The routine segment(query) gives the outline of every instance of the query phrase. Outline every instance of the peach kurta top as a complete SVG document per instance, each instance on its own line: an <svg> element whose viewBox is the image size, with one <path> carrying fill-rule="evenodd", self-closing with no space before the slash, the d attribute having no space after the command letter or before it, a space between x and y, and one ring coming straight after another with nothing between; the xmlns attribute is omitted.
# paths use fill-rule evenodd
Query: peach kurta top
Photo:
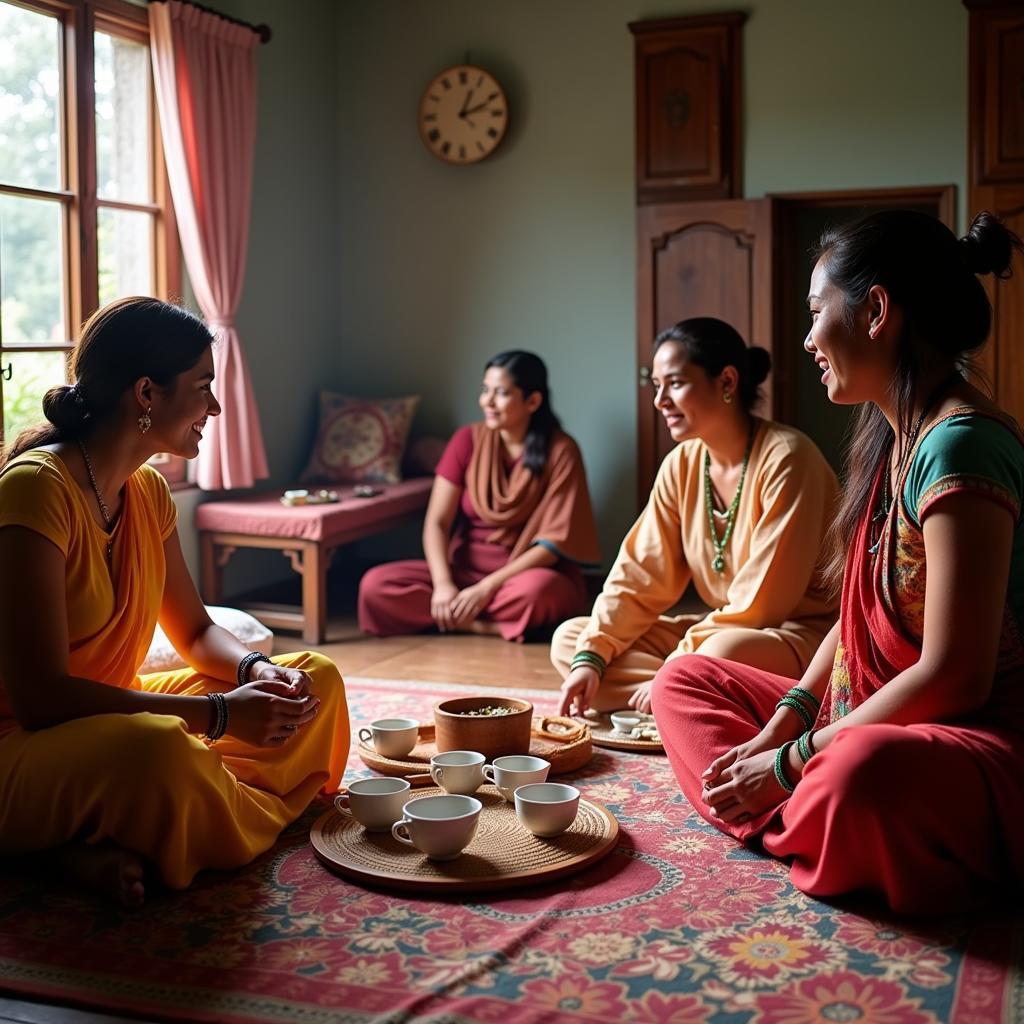
<svg viewBox="0 0 1024 1024"><path fill-rule="evenodd" d="M802 665L806 665L836 617L837 601L827 595L816 567L839 487L834 473L813 442L795 428L764 420L758 422L733 533L725 552L725 572L720 575L711 569L715 554L706 513L703 469L706 446L697 439L683 442L666 456L659 471L647 505L625 538L587 625L578 638L577 650L593 651L609 662L623 653L678 601L691 580L700 599L713 610L688 629L673 656L696 652L708 637L727 628L769 629L793 647Z"/></svg>

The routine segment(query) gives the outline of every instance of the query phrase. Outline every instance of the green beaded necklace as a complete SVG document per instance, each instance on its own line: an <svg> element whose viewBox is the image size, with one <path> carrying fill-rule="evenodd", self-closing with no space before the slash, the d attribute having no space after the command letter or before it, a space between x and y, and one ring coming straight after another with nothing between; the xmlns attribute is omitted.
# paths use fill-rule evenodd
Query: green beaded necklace
<svg viewBox="0 0 1024 1024"><path fill-rule="evenodd" d="M716 553L712 561L712 569L721 576L725 570L724 553L732 534L741 497L756 427L755 422L752 418L746 449L743 458L741 473L736 493L726 513L726 526L721 538L719 538L715 522L713 503L713 491L710 473L710 453L706 450L703 464L704 476L705 503L711 538Z"/></svg>

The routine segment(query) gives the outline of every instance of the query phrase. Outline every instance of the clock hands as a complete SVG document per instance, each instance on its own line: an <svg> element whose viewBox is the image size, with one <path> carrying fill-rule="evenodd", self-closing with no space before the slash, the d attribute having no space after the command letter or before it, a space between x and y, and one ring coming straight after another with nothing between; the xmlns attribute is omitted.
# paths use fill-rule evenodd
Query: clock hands
<svg viewBox="0 0 1024 1024"><path fill-rule="evenodd" d="M474 88L470 88L467 92L458 116L462 118L466 116L468 105L473 95L475 90Z"/></svg>
<svg viewBox="0 0 1024 1024"><path fill-rule="evenodd" d="M464 104L464 109L460 112L460 117L466 117L470 114L474 113L488 106L494 97L489 97L487 100L472 107L467 109Z"/></svg>

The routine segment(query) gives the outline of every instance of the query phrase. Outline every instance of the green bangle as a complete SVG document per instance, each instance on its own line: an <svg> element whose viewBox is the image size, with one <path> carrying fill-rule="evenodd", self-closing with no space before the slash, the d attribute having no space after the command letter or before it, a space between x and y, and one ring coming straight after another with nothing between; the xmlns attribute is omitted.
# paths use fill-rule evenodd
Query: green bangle
<svg viewBox="0 0 1024 1024"><path fill-rule="evenodd" d="M593 652L587 651L580 651L575 654L570 663L570 671L581 666L591 667L597 671L602 677L606 668L606 663L602 657Z"/></svg>
<svg viewBox="0 0 1024 1024"><path fill-rule="evenodd" d="M793 697L803 702L814 715L816 716L821 706L820 700L811 692L801 687L792 687L786 694L787 697Z"/></svg>
<svg viewBox="0 0 1024 1024"><path fill-rule="evenodd" d="M794 793L795 787L789 780L785 774L784 767L784 761L788 754L789 748L793 746L794 741L788 741L778 748L775 758L774 773L776 778L782 788L789 794Z"/></svg>
<svg viewBox="0 0 1024 1024"><path fill-rule="evenodd" d="M805 705L798 700L786 694L776 705L776 710L785 707L791 709L800 719L805 730L809 730L813 728L815 719Z"/></svg>
<svg viewBox="0 0 1024 1024"><path fill-rule="evenodd" d="M796 742L797 746L797 751L802 764L806 765L816 752L813 746L813 732L809 730L799 737Z"/></svg>

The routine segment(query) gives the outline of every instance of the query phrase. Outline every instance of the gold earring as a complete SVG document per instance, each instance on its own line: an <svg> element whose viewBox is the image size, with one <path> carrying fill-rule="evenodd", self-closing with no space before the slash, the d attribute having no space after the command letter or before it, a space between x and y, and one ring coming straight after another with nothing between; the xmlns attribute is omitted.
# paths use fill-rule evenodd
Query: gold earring
<svg viewBox="0 0 1024 1024"><path fill-rule="evenodd" d="M138 423L140 434L144 435L152 426L152 422L150 414L150 409L148 409L138 417Z"/></svg>
<svg viewBox="0 0 1024 1024"><path fill-rule="evenodd" d="M726 404L731 404L733 400L733 396L732 392L728 391L724 391L722 396L723 400Z"/></svg>

